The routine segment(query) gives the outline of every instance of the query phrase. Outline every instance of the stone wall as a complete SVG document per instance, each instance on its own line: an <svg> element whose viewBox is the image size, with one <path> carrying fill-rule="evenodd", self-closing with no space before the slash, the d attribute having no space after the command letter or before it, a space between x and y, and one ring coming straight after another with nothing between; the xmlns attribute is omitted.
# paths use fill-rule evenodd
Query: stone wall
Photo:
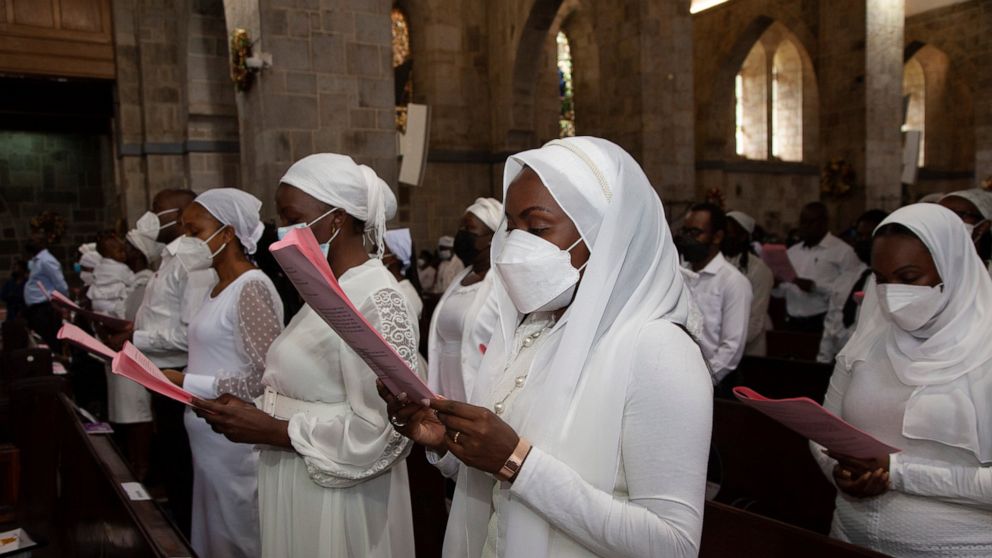
<svg viewBox="0 0 992 558"><path fill-rule="evenodd" d="M29 220L45 210L57 211L66 221L66 233L60 245L52 247L51 251L68 268L76 256L75 248L81 243L93 241L98 231L113 226L121 208L115 187L110 137L106 135L42 132L0 131L0 277L6 277L14 258L24 258L24 244L30 231Z"/></svg>

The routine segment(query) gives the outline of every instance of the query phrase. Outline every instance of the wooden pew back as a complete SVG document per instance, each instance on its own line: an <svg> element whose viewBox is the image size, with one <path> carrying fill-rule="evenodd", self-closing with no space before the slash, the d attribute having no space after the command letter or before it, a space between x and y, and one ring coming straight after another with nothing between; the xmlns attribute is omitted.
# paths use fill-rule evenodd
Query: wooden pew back
<svg viewBox="0 0 992 558"><path fill-rule="evenodd" d="M882 554L846 543L815 533L719 503L708 502L705 509L700 558L752 557L757 558L792 558L798 556L805 558L884 558Z"/></svg>
<svg viewBox="0 0 992 558"><path fill-rule="evenodd" d="M121 484L137 481L109 437L104 435L91 436L86 433L68 397L60 395L62 444L61 451L59 514L64 549L72 549L76 556L127 557L193 557L194 553L178 530L152 500L131 500Z"/></svg>
<svg viewBox="0 0 992 558"><path fill-rule="evenodd" d="M808 397L822 404L833 369L831 365L809 361L763 357L744 356L737 369L738 385L746 386L769 398Z"/></svg>
<svg viewBox="0 0 992 558"><path fill-rule="evenodd" d="M716 497L716 501L745 508L755 513L823 534L828 533L834 507L835 489L826 479L811 455L807 440L764 415L738 402L715 399L712 444L718 460L720 490Z"/></svg>

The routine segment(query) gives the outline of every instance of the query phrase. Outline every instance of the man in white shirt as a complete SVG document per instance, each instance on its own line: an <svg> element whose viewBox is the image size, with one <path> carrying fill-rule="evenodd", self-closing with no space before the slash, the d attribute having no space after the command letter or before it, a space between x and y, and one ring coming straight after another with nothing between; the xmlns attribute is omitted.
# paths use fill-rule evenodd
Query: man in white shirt
<svg viewBox="0 0 992 558"><path fill-rule="evenodd" d="M752 297L751 285L743 274L725 260L720 251L725 234L726 216L718 206L710 203L701 203L691 207L675 239L676 247L690 269L684 271L692 295L703 316L703 333L699 340L703 354L709 363L713 384L716 385L738 366L744 352Z"/></svg>
<svg viewBox="0 0 992 558"><path fill-rule="evenodd" d="M860 302L859 293L863 293L871 275L870 265L873 230L889 215L884 210L872 209L861 215L856 223L854 251L862 264L841 276L835 283L835 288L831 296L824 324L817 361L823 363L831 363L850 338L855 328Z"/></svg>
<svg viewBox="0 0 992 558"><path fill-rule="evenodd" d="M764 356L766 352L765 332L769 327L768 309L772 290L774 286L774 279L772 271L754 251L750 241L756 224L754 219L743 212L733 211L727 213L727 221L725 237L721 249L725 259L747 277L752 289L752 301L750 309L745 355Z"/></svg>
<svg viewBox="0 0 992 558"><path fill-rule="evenodd" d="M107 341L112 348L120 348L125 340L129 340L161 369L184 369L187 363L187 331L189 323L215 281L213 269L188 273L177 256L182 231L180 219L183 209L193 201L197 194L188 190L166 190L158 193L154 198L151 211L137 221L138 233L163 244L161 266L146 285L144 297L135 318L133 331L127 331L111 336ZM189 533L192 496L192 474L190 450L183 420L184 406L160 396L153 396L152 405L158 429L158 464L166 460L162 471L172 510L178 524L184 532Z"/></svg>
<svg viewBox="0 0 992 558"><path fill-rule="evenodd" d="M793 282L779 284L773 292L773 296L786 298L786 330L815 333L822 332L831 294L836 290L836 283L842 277L856 272L861 264L853 249L847 244L830 233L828 229L829 216L826 206L820 202L812 202L803 207L799 220L799 231L800 242L790 247L787 252L790 262L798 277Z"/></svg>

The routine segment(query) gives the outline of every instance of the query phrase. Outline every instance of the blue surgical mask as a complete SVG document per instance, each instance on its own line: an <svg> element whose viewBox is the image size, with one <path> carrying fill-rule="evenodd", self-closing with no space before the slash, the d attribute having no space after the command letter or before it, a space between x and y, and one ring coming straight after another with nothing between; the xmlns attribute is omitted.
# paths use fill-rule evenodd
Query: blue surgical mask
<svg viewBox="0 0 992 558"><path fill-rule="evenodd" d="M73 264L73 268L74 272L78 275L82 271L82 267L80 263L77 262Z"/></svg>
<svg viewBox="0 0 992 558"><path fill-rule="evenodd" d="M277 228L277 236L279 240L283 240L284 238L291 230L299 228L309 228L325 217L340 209L338 208L333 208L326 212L309 223L299 223L292 225ZM330 244L341 230L339 229L334 232L329 240L325 243L320 244L320 248L326 259L328 255Z"/></svg>

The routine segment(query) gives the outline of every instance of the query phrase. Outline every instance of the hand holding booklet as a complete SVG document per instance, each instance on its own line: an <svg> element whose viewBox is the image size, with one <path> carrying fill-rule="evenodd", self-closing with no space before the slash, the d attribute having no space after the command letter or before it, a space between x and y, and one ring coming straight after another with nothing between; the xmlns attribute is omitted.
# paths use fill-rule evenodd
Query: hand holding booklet
<svg viewBox="0 0 992 558"><path fill-rule="evenodd" d="M80 328L72 324L66 323L60 329L57 334L57 338L68 341L73 344L78 346L92 354L102 357L108 361L112 360L118 353L113 350L97 339L88 334Z"/></svg>
<svg viewBox="0 0 992 558"><path fill-rule="evenodd" d="M132 327L132 323L128 320L96 312L83 308L67 297L58 291L48 292L39 281L38 286L54 306L85 316L92 321L100 323L110 329L117 331L122 331Z"/></svg>
<svg viewBox="0 0 992 558"><path fill-rule="evenodd" d="M811 399L805 397L774 400L766 398L746 387L735 387L732 392L740 401L766 415L801 435L821 445L834 452L856 458L868 459L884 456L901 451L882 442L846 422Z"/></svg>
<svg viewBox="0 0 992 558"><path fill-rule="evenodd" d="M391 393L395 395L405 392L410 399L424 403L435 396L420 377L412 370L404 359L383 338L354 306L339 285L310 228L295 228L288 233L284 239L271 245L270 251L305 301L368 365Z"/></svg>
<svg viewBox="0 0 992 558"><path fill-rule="evenodd" d="M793 282L798 276L789 259L787 251L787 247L783 244L763 244L761 252L761 259L768 265L776 279L782 282Z"/></svg>

